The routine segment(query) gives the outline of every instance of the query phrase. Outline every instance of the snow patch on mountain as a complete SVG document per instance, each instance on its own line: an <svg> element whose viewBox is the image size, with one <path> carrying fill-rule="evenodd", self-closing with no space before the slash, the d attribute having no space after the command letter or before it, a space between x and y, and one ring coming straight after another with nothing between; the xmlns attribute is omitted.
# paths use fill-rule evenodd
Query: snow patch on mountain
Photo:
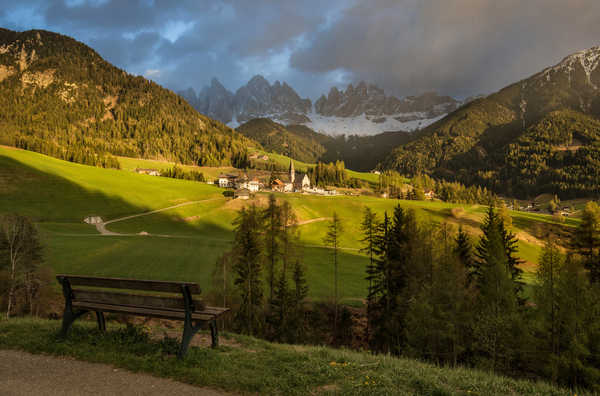
<svg viewBox="0 0 600 396"><path fill-rule="evenodd" d="M368 117L364 114L358 116L350 117L324 116L315 113L307 114L311 121L303 124L317 132L333 136L340 135L374 135L389 131L414 131L425 127L437 121L445 116L445 114L432 118L420 118L425 116L420 113L402 113L395 115L383 117L374 120L372 117ZM403 121L413 117L418 118L408 121Z"/></svg>

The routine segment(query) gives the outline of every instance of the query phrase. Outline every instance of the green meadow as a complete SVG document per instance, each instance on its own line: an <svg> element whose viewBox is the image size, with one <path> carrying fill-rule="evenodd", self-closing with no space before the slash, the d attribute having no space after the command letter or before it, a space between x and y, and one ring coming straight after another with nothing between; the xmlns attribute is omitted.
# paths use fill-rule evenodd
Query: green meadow
<svg viewBox="0 0 600 396"><path fill-rule="evenodd" d="M252 203L265 205L268 193L260 193L248 201L234 200L224 195L224 190L210 184L143 175L132 172L137 167L159 168L163 162L120 158L123 170L111 170L70 163L28 151L0 147L0 213L20 213L31 217L37 223L44 246L46 261L56 272L155 279L197 281L205 290L211 287L210 279L216 259L232 245L232 222L241 208ZM476 236L487 208L477 205L461 205L438 202L388 200L370 196L319 196L296 194L276 194L277 199L289 201L298 219L312 299L323 300L331 297L333 275L330 250L323 243L329 219L334 211L341 217L344 230L341 240L340 279L342 300L352 304L364 298L366 290L364 275L367 258L360 253L360 224L364 207L370 207L381 216L386 212L390 213L397 204L415 210L419 219L437 222L446 221L456 227L460 225ZM534 236L536 228L546 225L568 229L576 225L578 220L571 218L562 224L551 216L522 212L512 212L513 230L519 237L520 257L525 260L526 280L530 281L543 243ZM107 230L124 235L101 235L94 226L82 222L89 215L100 216L105 221L171 207L179 204L187 205L108 224ZM212 172L219 173L221 168L212 168Z"/></svg>

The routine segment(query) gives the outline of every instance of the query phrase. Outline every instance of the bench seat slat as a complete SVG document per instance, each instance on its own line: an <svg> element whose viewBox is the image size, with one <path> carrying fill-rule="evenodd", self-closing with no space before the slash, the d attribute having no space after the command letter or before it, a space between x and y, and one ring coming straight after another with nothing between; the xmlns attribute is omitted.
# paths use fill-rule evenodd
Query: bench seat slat
<svg viewBox="0 0 600 396"><path fill-rule="evenodd" d="M183 320L186 317L184 311L157 309L143 307L125 306L110 304L96 303L81 301L73 301L73 307L94 311L98 311L133 315L153 317L167 319ZM216 319L218 316L226 311L220 313L200 311L196 311L192 313L192 320L210 321Z"/></svg>
<svg viewBox="0 0 600 396"><path fill-rule="evenodd" d="M146 280L140 280L120 278L90 277L84 276L62 275L57 275L59 279L63 277L69 280L70 284L76 286L85 286L107 288L136 290L177 293L181 293L182 289L182 285L188 286L191 294L200 294L200 288L196 283L186 282L173 282Z"/></svg>
<svg viewBox="0 0 600 396"><path fill-rule="evenodd" d="M80 301L118 305L135 306L145 307L157 309L166 309L185 310L185 305L183 297L178 297L139 295L115 292L110 292L93 290L73 289L73 295L74 301ZM194 299L194 303L195 311L202 311L205 307L203 300Z"/></svg>

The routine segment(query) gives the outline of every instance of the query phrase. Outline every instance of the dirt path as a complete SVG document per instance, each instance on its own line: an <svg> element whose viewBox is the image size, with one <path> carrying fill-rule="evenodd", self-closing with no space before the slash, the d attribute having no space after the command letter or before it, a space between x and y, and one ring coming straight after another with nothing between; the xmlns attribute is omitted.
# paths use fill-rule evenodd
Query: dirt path
<svg viewBox="0 0 600 396"><path fill-rule="evenodd" d="M136 234L125 234L113 232L106 229L106 225L113 223L127 220L143 216L145 216L177 208L210 201L222 200L225 198L214 198L210 199L194 201L190 201L175 205L155 210L128 216L123 217L95 224L99 233L103 235L121 236L125 236L138 235ZM156 236L171 237L173 236L167 235L154 235Z"/></svg>
<svg viewBox="0 0 600 396"><path fill-rule="evenodd" d="M333 219L330 217L322 217L320 218L315 218L298 222L297 224L298 226L312 223L317 222L326 221L330 221Z"/></svg>
<svg viewBox="0 0 600 396"><path fill-rule="evenodd" d="M170 394L176 395L224 396L228 394L213 389L196 387L166 379L158 378L145 374L134 373L103 364L89 363L70 359L54 357L43 355L33 355L25 352L0 350L0 394L10 396L41 395L166 395Z"/></svg>

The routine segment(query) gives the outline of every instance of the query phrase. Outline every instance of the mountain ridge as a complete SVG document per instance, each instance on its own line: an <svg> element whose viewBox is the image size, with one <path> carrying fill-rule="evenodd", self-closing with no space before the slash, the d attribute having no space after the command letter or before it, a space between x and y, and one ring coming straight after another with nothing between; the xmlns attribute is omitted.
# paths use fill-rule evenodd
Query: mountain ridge
<svg viewBox="0 0 600 396"><path fill-rule="evenodd" d="M498 192L528 197L544 192L568 196L583 194L598 194L600 190L597 181L591 189L581 187L586 173L595 175L600 179L600 169L595 160L600 149L596 145L596 134L588 136L585 150L564 152L560 160L555 161L540 155L533 156L518 169L511 167L508 161L512 151L527 151L527 141L520 139L532 130L554 130L558 119L572 121L560 122L563 128L569 128L570 122L582 123L592 130L597 130L594 121L600 117L600 61L600 48L595 47L566 56L560 62L483 98L477 99L457 109L440 120L415 134L415 139L395 149L382 163L382 167L397 170L408 175L424 173L469 184L477 184L491 188ZM522 179L519 174L531 174L538 169L534 184L528 179L527 188L520 186ZM573 162L580 162L576 178L565 174ZM546 133L545 144L549 144L551 136Z"/></svg>
<svg viewBox="0 0 600 396"><path fill-rule="evenodd" d="M342 92L335 87L331 88L327 96L323 95L313 104L310 99L300 97L294 89L285 82L276 81L271 85L262 75L256 75L234 93L224 88L215 77L197 95L193 88L178 92L200 112L235 127L253 118L269 118L284 125L303 124L328 135L355 134L370 135L388 131L407 130L415 130L426 126L443 115L457 108L462 102L448 96L440 96L434 92L429 92L416 96L409 96L402 99L387 95L383 89L363 81L349 85Z"/></svg>

